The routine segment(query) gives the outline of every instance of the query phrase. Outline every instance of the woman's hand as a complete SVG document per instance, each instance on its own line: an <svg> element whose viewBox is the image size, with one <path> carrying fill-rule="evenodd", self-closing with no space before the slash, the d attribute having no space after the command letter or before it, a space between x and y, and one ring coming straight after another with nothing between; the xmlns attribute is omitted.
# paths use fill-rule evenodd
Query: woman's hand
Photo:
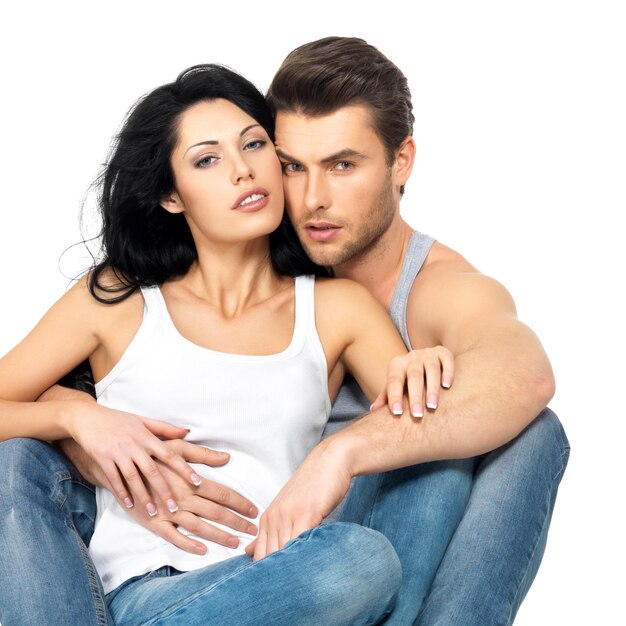
<svg viewBox="0 0 626 626"><path fill-rule="evenodd" d="M170 489L154 459L159 459L192 485L198 486L201 482L200 478L179 453L158 438L179 438L187 435L187 430L154 420L112 409L91 402L69 401L74 404L66 427L70 435L92 459L97 462L111 490L123 507L132 508L135 504L128 490L133 492L151 517L157 515L157 507L144 482L151 487L171 513L179 508Z"/></svg>
<svg viewBox="0 0 626 626"><path fill-rule="evenodd" d="M452 384L454 376L454 358L452 353L442 345L436 347L410 351L407 355L396 357L389 362L387 387L379 394L372 405L370 410L375 410L387 404L394 415L402 415L404 408L404 391L407 386L410 411L413 417L420 418L424 416L424 403L428 409L436 409L439 402L440 387L449 388Z"/></svg>
<svg viewBox="0 0 626 626"><path fill-rule="evenodd" d="M233 490L219 483L204 478L200 487L193 487L161 461L155 460L157 465L174 492L179 508L175 513L168 512L158 499L157 495L153 494L159 508L159 515L150 518L141 507L128 511L135 520L173 545L187 552L195 554L206 554L207 548L203 543L181 532L178 528L184 528L193 535L215 543L234 548L240 544L238 537L210 523L216 522L228 528L254 536L257 534L257 528L248 517L254 519L258 514L257 508L248 500ZM231 457L227 454L219 455L213 450L180 439L163 442L180 454L189 462L213 467L224 465Z"/></svg>

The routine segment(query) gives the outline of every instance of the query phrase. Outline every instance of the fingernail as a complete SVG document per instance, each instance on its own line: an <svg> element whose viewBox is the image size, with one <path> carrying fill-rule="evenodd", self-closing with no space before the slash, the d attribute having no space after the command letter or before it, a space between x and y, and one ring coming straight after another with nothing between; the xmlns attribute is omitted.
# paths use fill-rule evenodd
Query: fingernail
<svg viewBox="0 0 626 626"><path fill-rule="evenodd" d="M230 537L227 541L228 546L232 548L237 548L239 545L239 539L235 537Z"/></svg>
<svg viewBox="0 0 626 626"><path fill-rule="evenodd" d="M369 407L369 411L371 412L372 411L372 407L374 406L373 402Z"/></svg>
<svg viewBox="0 0 626 626"><path fill-rule="evenodd" d="M205 554L207 549L206 548L205 546L194 546L194 551L199 554L202 555L204 555Z"/></svg>
<svg viewBox="0 0 626 626"><path fill-rule="evenodd" d="M168 499L166 503L169 511L172 513L176 512L178 509L178 507L176 503L173 499Z"/></svg>
<svg viewBox="0 0 626 626"><path fill-rule="evenodd" d="M437 397L433 395L429 395L427 398L427 407L431 409L436 409L437 407Z"/></svg>
<svg viewBox="0 0 626 626"><path fill-rule="evenodd" d="M251 535L256 536L257 532L257 528L253 525L250 525L248 528L247 533Z"/></svg>
<svg viewBox="0 0 626 626"><path fill-rule="evenodd" d="M225 457L229 456L229 454L225 452L221 451L217 451L217 455L221 457Z"/></svg>
<svg viewBox="0 0 626 626"><path fill-rule="evenodd" d="M451 385L451 380L450 376L445 375L442 379L442 386L445 388L449 388Z"/></svg>
<svg viewBox="0 0 626 626"><path fill-rule="evenodd" d="M199 486L202 482L201 478L196 474L194 473L192 473L190 477L191 480L194 485Z"/></svg>
<svg viewBox="0 0 626 626"><path fill-rule="evenodd" d="M148 503L146 506L148 513L151 517L153 517L157 515L157 510L156 506L152 503Z"/></svg>
<svg viewBox="0 0 626 626"><path fill-rule="evenodd" d="M392 406L392 413L395 415L402 415L403 411L402 404L399 402L395 402Z"/></svg>
<svg viewBox="0 0 626 626"><path fill-rule="evenodd" d="M421 405L417 403L413 405L412 412L413 417L423 417L423 410Z"/></svg>
<svg viewBox="0 0 626 626"><path fill-rule="evenodd" d="M133 507L134 505L132 500L128 497L127 497L123 499L125 506L129 509Z"/></svg>

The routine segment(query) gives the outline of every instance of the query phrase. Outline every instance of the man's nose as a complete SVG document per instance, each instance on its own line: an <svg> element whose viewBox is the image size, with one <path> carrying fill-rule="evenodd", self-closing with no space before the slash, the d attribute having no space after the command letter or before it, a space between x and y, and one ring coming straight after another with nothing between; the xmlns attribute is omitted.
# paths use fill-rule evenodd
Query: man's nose
<svg viewBox="0 0 626 626"><path fill-rule="evenodd" d="M330 204L330 195L328 185L322 173L310 172L307 178L304 201L306 208L312 211L329 208Z"/></svg>

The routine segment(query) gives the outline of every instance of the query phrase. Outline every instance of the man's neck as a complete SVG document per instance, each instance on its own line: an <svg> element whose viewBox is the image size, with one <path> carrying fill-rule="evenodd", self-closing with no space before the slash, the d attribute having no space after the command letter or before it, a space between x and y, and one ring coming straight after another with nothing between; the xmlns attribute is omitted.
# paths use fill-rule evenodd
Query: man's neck
<svg viewBox="0 0 626 626"><path fill-rule="evenodd" d="M346 263L332 268L334 276L351 279L365 286L376 299L388 310L390 306L394 291L399 278L408 245L413 229L405 222L398 215L387 230L371 248Z"/></svg>

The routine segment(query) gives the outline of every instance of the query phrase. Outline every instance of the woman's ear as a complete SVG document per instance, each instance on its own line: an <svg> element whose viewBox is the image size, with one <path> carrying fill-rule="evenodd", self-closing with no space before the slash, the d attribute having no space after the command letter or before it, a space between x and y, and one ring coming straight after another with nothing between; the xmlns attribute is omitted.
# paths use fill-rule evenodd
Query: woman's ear
<svg viewBox="0 0 626 626"><path fill-rule="evenodd" d="M160 204L165 210L173 214L181 213L184 212L184 206L180 197L177 192L174 191L161 199Z"/></svg>

